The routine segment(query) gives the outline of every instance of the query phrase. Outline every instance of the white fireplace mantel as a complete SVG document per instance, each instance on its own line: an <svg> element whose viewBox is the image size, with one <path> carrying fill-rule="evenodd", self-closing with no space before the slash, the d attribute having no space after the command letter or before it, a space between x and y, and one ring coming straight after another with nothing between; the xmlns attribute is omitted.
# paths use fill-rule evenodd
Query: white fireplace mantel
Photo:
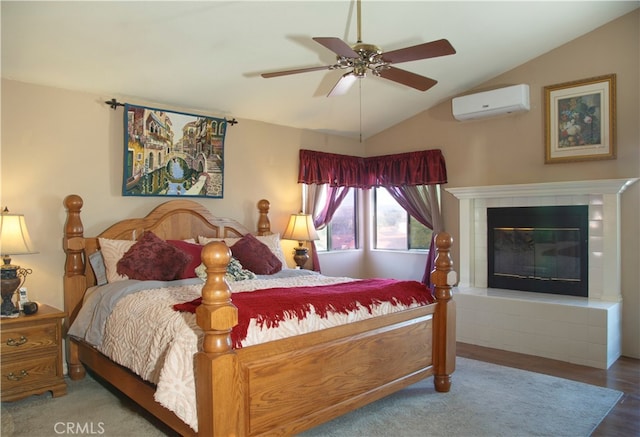
<svg viewBox="0 0 640 437"><path fill-rule="evenodd" d="M604 194L620 194L640 178L630 178L628 179L615 179L540 183L509 185L500 185L469 187L449 188L445 190L449 192L459 199L503 198L508 197L557 196L561 195Z"/></svg>
<svg viewBox="0 0 640 437"><path fill-rule="evenodd" d="M458 341L556 359L606 369L621 355L621 311L622 305L620 247L621 236L620 223L621 193L640 178L615 179L449 188L445 189L459 200L459 284L453 293L458 306L457 333ZM487 208L541 206L559 206L563 205L588 205L589 222L588 249L589 257L588 298L582 298L488 288L487 255Z"/></svg>
<svg viewBox="0 0 640 437"><path fill-rule="evenodd" d="M460 249L460 285L487 288L487 273L486 208L493 207L544 206L569 205L589 205L589 299L595 299L616 301L621 299L620 280L620 196L628 186L636 182L640 178L614 179L523 184L451 188L445 189L460 200L460 235L458 244Z"/></svg>

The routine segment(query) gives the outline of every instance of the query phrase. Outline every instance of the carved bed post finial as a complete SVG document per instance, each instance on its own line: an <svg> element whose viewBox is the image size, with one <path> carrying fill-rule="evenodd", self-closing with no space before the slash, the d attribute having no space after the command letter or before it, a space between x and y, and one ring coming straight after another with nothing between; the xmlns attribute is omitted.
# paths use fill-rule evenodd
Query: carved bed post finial
<svg viewBox="0 0 640 437"><path fill-rule="evenodd" d="M431 274L431 282L434 286L434 293L437 303L434 319L433 359L434 363L434 384L437 392L449 392L451 383L451 375L455 369L456 342L455 327L455 303L452 299L452 286L457 283L457 276L453 268L453 262L450 255L450 250L453 240L449 233L439 232L436 237L437 256L434 263L435 267Z"/></svg>
<svg viewBox="0 0 640 437"><path fill-rule="evenodd" d="M246 434L242 427L244 416L238 414L239 406L232 401L239 399L237 395L238 362L236 354L232 347L231 336L232 329L238 322L237 308L231 303L231 292L225 278L227 264L231 258L231 252L224 242L210 242L203 248L201 257L206 267L207 278L202 290L202 302L196 310L196 321L204 333L203 347L195 356L195 379L199 430L198 435L221 435L229 436Z"/></svg>
<svg viewBox="0 0 640 437"><path fill-rule="evenodd" d="M259 212L259 216L257 228L257 232L259 236L267 235L271 234L270 222L268 216L270 205L269 201L265 199L261 199L257 204Z"/></svg>
<svg viewBox="0 0 640 437"><path fill-rule="evenodd" d="M202 290L202 304L196 309L197 322L204 332L203 352L208 353L224 353L232 350L230 334L232 327L237 324L237 310L231 302L231 292L225 278L226 268L231 256L231 251L224 242L211 242L202 249L202 260L206 266L207 278Z"/></svg>
<svg viewBox="0 0 640 437"><path fill-rule="evenodd" d="M66 275L71 276L82 274L84 271L84 265L82 257L82 247L70 247L69 241L78 237L83 237L83 225L80 216L80 212L84 202L80 196L73 194L67 196L64 200L64 204L67 210L67 218L65 224L63 247L67 256L66 255L65 271Z"/></svg>

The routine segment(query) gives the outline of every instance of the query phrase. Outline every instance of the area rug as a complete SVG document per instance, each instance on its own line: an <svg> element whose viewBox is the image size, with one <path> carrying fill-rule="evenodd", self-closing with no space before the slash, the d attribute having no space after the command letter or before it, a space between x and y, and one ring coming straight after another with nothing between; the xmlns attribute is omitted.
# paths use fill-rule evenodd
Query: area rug
<svg viewBox="0 0 640 437"><path fill-rule="evenodd" d="M451 391L447 393L436 393L430 378L339 418L305 432L302 436L344 437L483 436L588 436L615 405L622 395L619 391L463 358L458 358ZM2 402L2 437L17 436L44 437L65 434L94 434L117 437L136 436L166 436L166 430L145 419L129 401L121 398L91 378L80 381L69 381L67 396L52 399L50 395L33 396L20 402Z"/></svg>

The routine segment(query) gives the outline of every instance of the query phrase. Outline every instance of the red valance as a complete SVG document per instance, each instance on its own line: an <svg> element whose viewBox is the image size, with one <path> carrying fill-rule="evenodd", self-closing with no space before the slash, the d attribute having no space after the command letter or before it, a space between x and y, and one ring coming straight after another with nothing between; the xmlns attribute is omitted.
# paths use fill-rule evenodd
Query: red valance
<svg viewBox="0 0 640 437"><path fill-rule="evenodd" d="M423 151L411 152L399 154L379 156L366 158L366 186L371 187L381 186L426 185L443 184L447 182L446 167L444 157L439 149L432 149Z"/></svg>
<svg viewBox="0 0 640 437"><path fill-rule="evenodd" d="M359 188L369 188L379 186L425 185L442 184L447 182L446 167L444 157L439 149L428 150L364 158L346 155L334 154L308 150L300 150L300 165L298 182L308 184L329 184L333 186L345 186Z"/></svg>
<svg viewBox="0 0 640 437"><path fill-rule="evenodd" d="M364 158L309 150L300 150L299 157L300 155L299 175L298 182L308 184L328 184L332 186L343 186L361 188L366 188L361 184L362 177L365 173L365 163Z"/></svg>

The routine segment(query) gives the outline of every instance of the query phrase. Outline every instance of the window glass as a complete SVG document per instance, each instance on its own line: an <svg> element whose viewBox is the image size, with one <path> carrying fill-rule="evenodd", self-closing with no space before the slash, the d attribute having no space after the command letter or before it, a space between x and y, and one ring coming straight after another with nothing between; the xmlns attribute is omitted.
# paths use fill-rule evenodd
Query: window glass
<svg viewBox="0 0 640 437"><path fill-rule="evenodd" d="M428 250L430 245L432 231L412 217L403 209L385 188L379 187L374 190L375 216L375 249L398 250Z"/></svg>
<svg viewBox="0 0 640 437"><path fill-rule="evenodd" d="M332 251L356 249L358 247L357 243L356 198L356 189L349 189L348 193L345 197L335 213L330 223L323 229L318 231L320 240L315 242L317 251Z"/></svg>
<svg viewBox="0 0 640 437"><path fill-rule="evenodd" d="M407 241L408 226L407 219L407 213L393 198L385 188L375 188L375 249L406 250L408 246Z"/></svg>
<svg viewBox="0 0 640 437"><path fill-rule="evenodd" d="M416 219L409 215L409 250L428 250L430 246L433 231L420 223Z"/></svg>

